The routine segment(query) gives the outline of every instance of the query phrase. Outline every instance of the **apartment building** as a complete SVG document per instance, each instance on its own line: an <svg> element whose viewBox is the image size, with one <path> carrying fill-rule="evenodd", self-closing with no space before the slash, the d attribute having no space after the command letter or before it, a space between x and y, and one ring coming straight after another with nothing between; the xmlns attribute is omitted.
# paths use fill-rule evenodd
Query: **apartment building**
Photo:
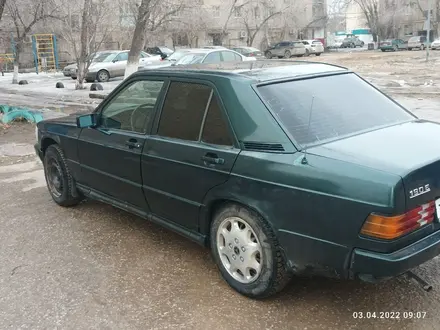
<svg viewBox="0 0 440 330"><path fill-rule="evenodd" d="M250 44L255 47L264 49L270 44L283 40L305 38L324 38L327 18L326 0L255 0L234 2L233 0L203 0L197 8L188 9L178 14L181 22L189 18L189 22L185 24L172 23L168 25L168 33L154 37L156 43L161 43L169 46L186 47L199 47L203 45L221 45L229 47ZM153 43L152 36L147 36Z"/></svg>

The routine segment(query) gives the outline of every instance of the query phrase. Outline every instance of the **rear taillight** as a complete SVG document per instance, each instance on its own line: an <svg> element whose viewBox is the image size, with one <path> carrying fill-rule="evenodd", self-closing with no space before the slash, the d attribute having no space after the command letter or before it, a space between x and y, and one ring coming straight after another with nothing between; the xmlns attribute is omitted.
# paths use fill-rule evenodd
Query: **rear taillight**
<svg viewBox="0 0 440 330"><path fill-rule="evenodd" d="M247 56L251 56L251 57L256 55L253 53L251 53Z"/></svg>
<svg viewBox="0 0 440 330"><path fill-rule="evenodd" d="M374 214L372 214L368 217L361 230L361 234L366 236L388 240L398 238L419 228L425 225L433 222L435 210L435 201L430 202L415 208L404 214L395 216L385 216Z"/></svg>

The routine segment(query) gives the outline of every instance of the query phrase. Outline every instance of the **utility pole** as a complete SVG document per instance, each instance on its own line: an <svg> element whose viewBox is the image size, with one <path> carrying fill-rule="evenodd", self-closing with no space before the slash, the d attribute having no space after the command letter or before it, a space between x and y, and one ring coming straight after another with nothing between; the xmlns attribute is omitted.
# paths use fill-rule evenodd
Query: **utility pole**
<svg viewBox="0 0 440 330"><path fill-rule="evenodd" d="M428 0L428 5L427 24L427 38L426 57L426 61L430 60L429 59L429 53L430 37L431 19L431 14L432 0Z"/></svg>

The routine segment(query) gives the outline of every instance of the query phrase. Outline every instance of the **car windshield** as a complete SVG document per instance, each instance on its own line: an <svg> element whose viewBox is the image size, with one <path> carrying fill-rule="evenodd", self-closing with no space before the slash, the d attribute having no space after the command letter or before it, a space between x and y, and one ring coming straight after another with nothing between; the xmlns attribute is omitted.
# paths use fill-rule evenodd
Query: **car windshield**
<svg viewBox="0 0 440 330"><path fill-rule="evenodd" d="M108 52L110 53L101 53L94 58L93 61L94 62L108 62L112 61L116 54L117 53L112 53Z"/></svg>
<svg viewBox="0 0 440 330"><path fill-rule="evenodd" d="M174 62L178 61L180 59L184 56L188 54L190 52L186 51L176 51L168 57L167 56L167 60Z"/></svg>
<svg viewBox="0 0 440 330"><path fill-rule="evenodd" d="M340 138L357 133L404 122L414 119L412 115L374 88L353 73L348 73L316 78L270 84L258 87L259 92L268 106L300 146L306 146Z"/></svg>
<svg viewBox="0 0 440 330"><path fill-rule="evenodd" d="M192 64L196 64L201 63L202 60L206 54L204 53L192 53L186 55L176 62L176 65Z"/></svg>

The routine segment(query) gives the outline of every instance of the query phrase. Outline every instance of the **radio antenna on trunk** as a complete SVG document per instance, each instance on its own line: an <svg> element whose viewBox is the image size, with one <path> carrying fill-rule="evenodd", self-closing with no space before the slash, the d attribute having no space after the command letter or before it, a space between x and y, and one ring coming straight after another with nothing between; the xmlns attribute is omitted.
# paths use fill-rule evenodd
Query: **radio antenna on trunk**
<svg viewBox="0 0 440 330"><path fill-rule="evenodd" d="M312 116L314 101L314 96L312 96L311 104L309 113L309 117L307 131L307 137L310 137L310 129ZM308 164L307 157L307 145L304 149L304 155L301 161L302 164Z"/></svg>

